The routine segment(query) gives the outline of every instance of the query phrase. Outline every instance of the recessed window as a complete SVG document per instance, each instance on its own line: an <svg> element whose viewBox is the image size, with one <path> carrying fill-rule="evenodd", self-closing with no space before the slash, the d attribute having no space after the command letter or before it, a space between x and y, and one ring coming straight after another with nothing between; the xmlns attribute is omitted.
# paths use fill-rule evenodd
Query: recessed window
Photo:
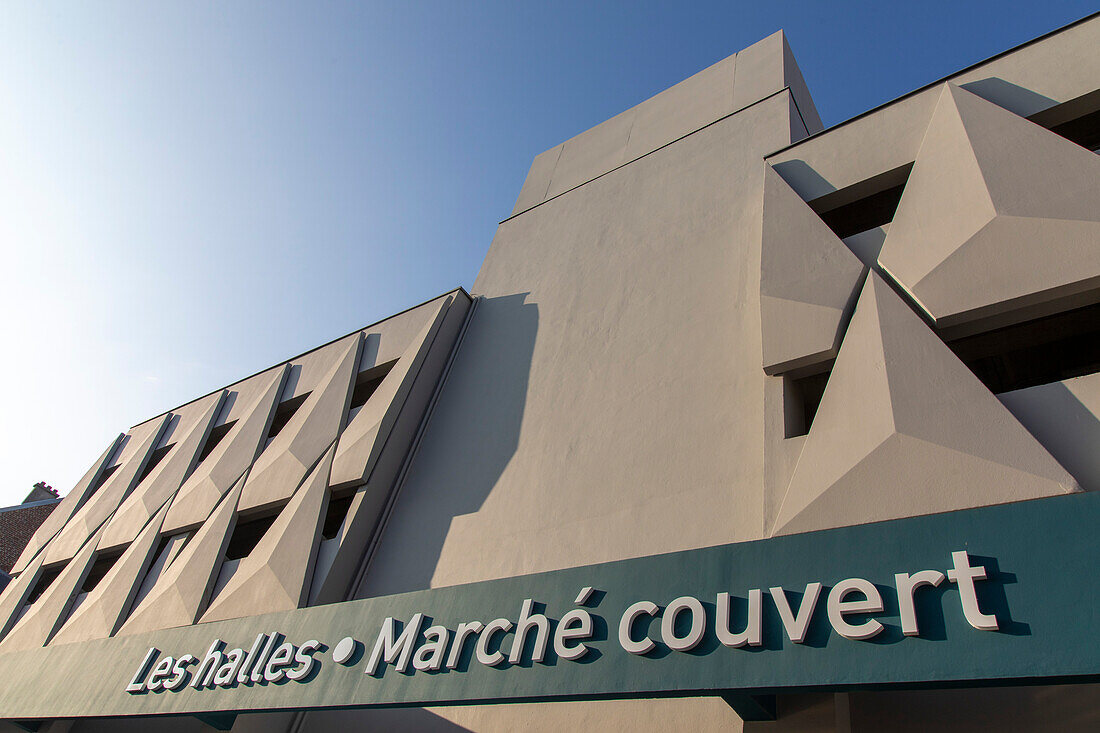
<svg viewBox="0 0 1100 733"><path fill-rule="evenodd" d="M202 449L199 456L199 462L205 459L211 453L230 431L237 422L234 420L212 428Z"/></svg>
<svg viewBox="0 0 1100 733"><path fill-rule="evenodd" d="M322 530L322 539L327 540L334 539L338 534L343 524L349 510L354 494L349 494L339 498L330 498L326 515Z"/></svg>
<svg viewBox="0 0 1100 733"><path fill-rule="evenodd" d="M387 363L364 370L358 374L350 405L352 411L364 406L396 363L396 359Z"/></svg>
<svg viewBox="0 0 1100 733"><path fill-rule="evenodd" d="M912 168L912 164L907 164L812 200L808 204L833 231L841 239L890 223L894 216L904 188Z"/></svg>
<svg viewBox="0 0 1100 733"><path fill-rule="evenodd" d="M86 593L91 592L110 571L115 565L122 554L121 550L97 556L82 585L81 592Z"/></svg>
<svg viewBox="0 0 1100 733"><path fill-rule="evenodd" d="M792 438L808 434L819 406L831 372L831 363L829 370L806 376L796 378L784 376L784 410L785 438Z"/></svg>
<svg viewBox="0 0 1100 733"><path fill-rule="evenodd" d="M1056 382L1100 371L1100 303L1090 306L950 341L948 345L982 382L995 394Z"/></svg>
<svg viewBox="0 0 1100 733"><path fill-rule="evenodd" d="M267 440L269 442L276 437L292 418L296 412L311 394L309 392L281 403L278 406L270 428Z"/></svg>
<svg viewBox="0 0 1100 733"><path fill-rule="evenodd" d="M167 455L176 443L172 443L155 450L148 459L144 468L137 482L141 483Z"/></svg>
<svg viewBox="0 0 1100 733"><path fill-rule="evenodd" d="M38 580L33 589L27 598L26 605L34 604L49 588L60 574L65 565L61 564L42 570Z"/></svg>
<svg viewBox="0 0 1100 733"><path fill-rule="evenodd" d="M255 518L240 518L237 522L226 550L225 559L230 561L241 559L248 556L263 537L274 522L278 515L278 511Z"/></svg>

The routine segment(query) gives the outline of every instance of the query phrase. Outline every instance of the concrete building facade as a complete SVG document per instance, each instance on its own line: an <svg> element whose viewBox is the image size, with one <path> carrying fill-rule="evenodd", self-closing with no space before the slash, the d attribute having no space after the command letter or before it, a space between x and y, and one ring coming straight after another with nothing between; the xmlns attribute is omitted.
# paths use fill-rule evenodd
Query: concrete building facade
<svg viewBox="0 0 1100 733"><path fill-rule="evenodd" d="M962 671L972 657L1006 674L957 671L947 662L895 684L891 675L861 677L833 663L795 683L688 682L689 673L618 672L615 613L572 668L565 615L552 616L556 665L514 649L509 670L498 665L538 603L497 627L500 657L481 644L476 673L428 659L431 638L408 643L419 677L407 669L393 613L367 610L459 594L491 596L503 578L535 599L541 584L582 567L715 547L788 548L922 521L985 524L984 506L1036 513L1100 489L1100 29L1094 15L826 130L781 31L535 158L511 216L501 223L472 291L455 290L135 426L114 441L29 541L0 600L0 670L31 669L0 695L0 715L15 725L53 731L145 730L195 730L624 730L869 731L892 730L1097 730L1100 714L1095 658L1057 655L1038 615L1010 634L1007 610L990 614L996 652L947 625L943 640ZM260 631L272 636L248 654L270 660L276 622L292 650L316 654L268 685L254 676L202 687L205 642L173 689L153 667L172 646L217 637L242 652ZM834 633L819 646L885 655L884 671L937 646L906 627L900 581L894 610L865 585L863 613L881 612L917 637L878 647L845 629L839 575L826 588ZM670 595L649 613L666 619L664 646L639 664L709 664L732 645L678 627ZM389 698L370 698L371 674L337 682L331 666L401 666L380 676ZM955 583L970 627L979 630L958 560L931 585ZM803 644L786 595L748 601L774 603L792 645ZM573 605L586 609L617 602L614 590L584 587ZM867 553L838 539L812 563ZM90 666L119 666L121 683L88 681ZM1096 589L1072 597L1086 624ZM341 624L354 615L363 628L360 645ZM439 614L445 648L458 619ZM1051 568L1049 582L1068 588L1076 582ZM699 619L714 624L716 609L699 605ZM974 578L997 575L989 558ZM63 679L91 685L74 696ZM638 641L627 622L623 650ZM419 613L400 629L419 629Z"/></svg>

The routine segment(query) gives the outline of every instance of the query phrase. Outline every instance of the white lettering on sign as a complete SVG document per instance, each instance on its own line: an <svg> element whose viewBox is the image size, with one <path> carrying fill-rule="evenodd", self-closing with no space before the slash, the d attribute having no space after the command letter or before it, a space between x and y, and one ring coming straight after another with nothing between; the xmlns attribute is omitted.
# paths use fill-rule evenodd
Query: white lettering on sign
<svg viewBox="0 0 1100 733"><path fill-rule="evenodd" d="M556 622L534 598L523 599L515 622L503 617L484 622L477 620L458 622L453 633L445 625L433 625L424 630L425 613L415 613L407 623L390 616L382 622L363 670L365 674L381 677L388 664L401 673L465 670L473 661L489 667L582 660L591 649L600 617L584 607L597 605L604 594L587 585L582 589L571 607ZM618 618L617 641L623 651L643 657L660 648L683 653L691 652L711 634L720 645L729 649L763 646L765 642L764 599L770 597L785 636L791 643L805 644L812 630L824 585L816 581L791 591L778 586L750 589L745 600L720 591L715 597L713 629L703 600L690 594L677 597L662 607L652 600L639 600L628 605ZM314 638L296 645L277 632L259 633L247 652L241 647L225 650L226 642L215 638L203 656L165 656L155 647L149 649L126 687L127 693L212 689L290 681L305 683L313 679L329 646ZM895 574L894 581L903 636L920 636L916 598L921 588L940 586L946 579L957 586L963 618L976 630L999 630L998 618L980 607L976 582L988 578L985 566L972 566L967 551L954 551L951 569ZM884 613L884 599L879 587L869 580L855 577L836 581L827 591L825 615L833 632L848 640L870 640L883 632L886 626L873 616ZM350 667L358 664L364 645L352 636L341 638L329 654L334 663ZM555 658L546 659L551 647Z"/></svg>

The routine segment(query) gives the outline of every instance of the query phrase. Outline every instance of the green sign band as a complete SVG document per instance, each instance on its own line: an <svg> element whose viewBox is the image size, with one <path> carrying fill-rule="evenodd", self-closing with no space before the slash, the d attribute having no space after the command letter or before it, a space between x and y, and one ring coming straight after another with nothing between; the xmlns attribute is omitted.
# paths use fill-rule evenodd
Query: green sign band
<svg viewBox="0 0 1100 733"><path fill-rule="evenodd" d="M1094 578L1100 517L1100 494L1072 495L673 553L525 576L342 603L0 656L0 709L7 718L190 714L364 706L407 706L695 695L755 695L803 690L844 690L871 687L1077 681L1100 676L1100 657L1095 640L1100 601Z"/></svg>

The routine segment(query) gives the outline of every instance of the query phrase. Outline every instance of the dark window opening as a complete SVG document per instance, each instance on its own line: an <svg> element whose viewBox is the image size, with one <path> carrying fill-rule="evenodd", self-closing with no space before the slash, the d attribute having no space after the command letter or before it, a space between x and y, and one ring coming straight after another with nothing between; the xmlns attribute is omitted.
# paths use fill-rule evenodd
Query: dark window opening
<svg viewBox="0 0 1100 733"><path fill-rule="evenodd" d="M810 206L840 239L884 225L892 221L913 165L907 164L807 202Z"/></svg>
<svg viewBox="0 0 1100 733"><path fill-rule="evenodd" d="M121 550L97 556L82 585L81 592L86 593L91 592L114 566L122 554Z"/></svg>
<svg viewBox="0 0 1100 733"><path fill-rule="evenodd" d="M335 538L339 532L348 513L354 495L350 494L340 498L330 498L327 511L322 530L322 539L329 540Z"/></svg>
<svg viewBox="0 0 1100 733"><path fill-rule="evenodd" d="M30 605L36 602L45 592L58 577L65 566L64 564L42 570L40 576L33 589L27 598L26 605Z"/></svg>
<svg viewBox="0 0 1100 733"><path fill-rule="evenodd" d="M1100 371L1100 303L951 341L948 345L982 382L995 394L1056 382Z"/></svg>
<svg viewBox="0 0 1100 733"><path fill-rule="evenodd" d="M831 372L831 363L828 370L807 376L795 378L788 376L784 376L784 403L785 437L790 438L808 434L820 403Z"/></svg>
<svg viewBox="0 0 1100 733"><path fill-rule="evenodd" d="M1095 90L1077 98L1058 104L1032 115L1028 119L1073 142L1095 152L1100 146L1100 90Z"/></svg>
<svg viewBox="0 0 1100 733"><path fill-rule="evenodd" d="M1100 109L1087 115L1051 128L1051 131L1092 151L1100 150Z"/></svg>
<svg viewBox="0 0 1100 733"><path fill-rule="evenodd" d="M217 446L221 441L230 431L237 421L235 420L212 428L202 449L199 456L199 462L205 459Z"/></svg>
<svg viewBox="0 0 1100 733"><path fill-rule="evenodd" d="M138 480L139 485L148 476L170 451L175 444L171 443L161 448L155 449L147 461L145 466Z"/></svg>
<svg viewBox="0 0 1100 733"><path fill-rule="evenodd" d="M226 560L237 560L247 557L263 537L278 516L277 512L258 517L243 519L239 517L226 550Z"/></svg>
<svg viewBox="0 0 1100 733"><path fill-rule="evenodd" d="M397 361L395 360L363 371L358 374L350 405L350 409L354 410L364 405L374 393Z"/></svg>
<svg viewBox="0 0 1100 733"><path fill-rule="evenodd" d="M88 496L89 498L97 492L106 482L109 478L118 468L120 464L115 464L103 470L100 475L96 480Z"/></svg>
<svg viewBox="0 0 1100 733"><path fill-rule="evenodd" d="M310 393L306 393L302 395L283 402L278 405L268 436L268 441L276 437L279 433L288 423L308 397Z"/></svg>

